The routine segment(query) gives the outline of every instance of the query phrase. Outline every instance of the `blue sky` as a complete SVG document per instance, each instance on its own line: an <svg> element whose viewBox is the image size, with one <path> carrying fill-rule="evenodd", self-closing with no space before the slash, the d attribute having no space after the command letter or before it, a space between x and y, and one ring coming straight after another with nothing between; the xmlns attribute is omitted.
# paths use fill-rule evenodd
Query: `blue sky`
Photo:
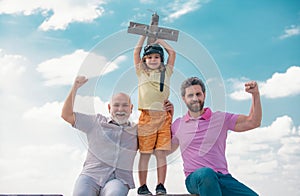
<svg viewBox="0 0 300 196"><path fill-rule="evenodd" d="M79 91L76 101L76 109L88 113L95 111L107 114L107 103L112 93L119 91L130 93L135 106L137 81L133 69L132 50L139 36L125 33L130 21L149 24L152 12L147 10L156 10L160 17L160 26L176 29L180 31L178 42L169 42L177 52L174 74L171 83L171 100L175 106L175 118L187 112L179 94L179 85L187 77L198 76L204 79L208 87L206 106L230 112L248 114L251 100L242 88L244 81L255 80L259 83L263 108L263 121L261 127L245 133L230 133L228 137L227 156L231 173L262 195L299 195L300 147L300 28L300 2L296 0L284 1L232 0L224 1L220 0L130 1L102 0L63 1L55 0L34 1L0 0L0 93L1 101L0 158L0 193L61 193L71 195L73 185L82 167L86 152L85 137L60 119L61 107L77 74L86 74L90 82ZM182 162L177 152L169 158L169 167L166 185L170 193L185 192ZM153 169L155 165L151 159L149 182L150 188L154 188L156 175ZM135 107L132 120L136 121L138 114ZM136 190L132 190L129 195L135 195ZM137 174L134 173L137 185Z"/></svg>

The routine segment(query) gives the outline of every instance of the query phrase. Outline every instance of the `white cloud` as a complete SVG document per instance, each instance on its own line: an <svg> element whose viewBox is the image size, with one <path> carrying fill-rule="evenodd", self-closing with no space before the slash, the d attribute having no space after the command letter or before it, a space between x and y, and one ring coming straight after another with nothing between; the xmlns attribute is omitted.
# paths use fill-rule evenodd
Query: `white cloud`
<svg viewBox="0 0 300 196"><path fill-rule="evenodd" d="M300 170L300 148L299 144L300 140L300 129L295 127L292 119L288 116L283 116L277 118L270 126L258 128L247 132L239 133L231 132L228 137L227 146L227 157L229 164L229 171L238 179L248 185L252 185L261 195L297 195L300 191L300 190L296 183L297 183L300 177L300 176L294 172ZM276 187L278 183L278 179L282 183L281 185L282 189L278 188L276 190L277 192L273 191L272 187ZM290 179L287 181L283 181L279 179ZM261 182L264 186L260 185Z"/></svg>
<svg viewBox="0 0 300 196"><path fill-rule="evenodd" d="M110 102L103 102L99 97L95 97L83 96L77 95L75 99L74 107L74 111L77 111L82 113L91 114L100 113L106 116L110 115L109 114L108 109L108 103Z"/></svg>
<svg viewBox="0 0 300 196"><path fill-rule="evenodd" d="M194 11L198 9L204 4L209 2L211 0L187 0L189 1L183 0L176 0L171 3L167 4L165 9L163 9L164 15L168 15L167 17L162 20L164 20L170 22L172 22L177 19L184 15Z"/></svg>
<svg viewBox="0 0 300 196"><path fill-rule="evenodd" d="M44 145L48 144L52 144L53 141L58 142L62 142L67 140L75 135L76 131L67 131L68 129L72 129L70 125L61 118L61 114L63 103L55 101L53 102L48 102L43 105L39 106L35 106L30 108L28 108L24 111L18 116L21 119L18 119L19 125L13 126L15 125L9 125L14 128L14 132L21 132L24 137L19 140L25 140L32 141L36 145L42 144Z"/></svg>
<svg viewBox="0 0 300 196"><path fill-rule="evenodd" d="M0 105L1 111L0 113L1 117L0 121L1 129L5 130L5 125L8 123L14 122L15 119L11 121L10 116L14 116L22 111L27 105L24 95L27 93L28 88L28 84L25 78L29 75L28 72L28 67L30 64L26 57L16 54L7 54L4 50L0 49L0 101L1 99ZM29 87L32 88L32 86Z"/></svg>
<svg viewBox="0 0 300 196"><path fill-rule="evenodd" d="M86 147L78 139L79 134L69 125L61 120L60 114L62 103L54 102L46 104L40 107L34 107L30 109L26 108L20 108L19 102L25 98L21 98L14 102L5 102L10 106L6 108L1 107L3 112L5 121L1 122L1 127L0 131L1 139L0 150L1 154L0 159L0 171L1 175L0 180L0 192L11 193L57 193L65 195L71 195L73 184L81 169L85 154ZM21 186L14 186L18 184Z"/></svg>
<svg viewBox="0 0 300 196"><path fill-rule="evenodd" d="M300 67L298 66L292 66L287 69L285 73L274 73L270 79L268 79L264 82L258 82L259 87L261 96L272 99L285 97L294 96L300 94ZM250 99L251 95L245 92L244 89L244 82L247 80L244 78L242 79L230 79L229 82L231 82L234 92L230 93L229 96L233 99L237 100L241 100Z"/></svg>
<svg viewBox="0 0 300 196"><path fill-rule="evenodd" d="M39 64L36 70L41 73L44 78L46 79L45 84L46 86L63 85L68 85L73 83L75 76L79 74L87 77L88 78L104 75L118 68L118 64L127 59L125 56L120 56L112 62L109 61L103 56L98 55L94 53L90 53L82 50L77 50L73 53L61 57L48 60Z"/></svg>
<svg viewBox="0 0 300 196"><path fill-rule="evenodd" d="M51 30L62 30L66 29L69 24L73 22L91 22L99 17L104 13L104 9L102 6L106 2L103 0L86 0L82 1L76 0L66 0L62 1L58 0L39 0L41 1L31 0L22 1L16 0L2 0L0 3L0 14L18 14L31 15L39 13L45 16L45 21L41 24L39 28L44 31Z"/></svg>
<svg viewBox="0 0 300 196"><path fill-rule="evenodd" d="M0 89L2 90L9 91L13 90L17 86L18 82L26 70L26 66L29 64L28 60L24 57L20 55L14 54L7 54L4 50L0 49L0 66L1 64L0 71Z"/></svg>
<svg viewBox="0 0 300 196"><path fill-rule="evenodd" d="M28 144L23 146L9 146L6 151L1 153L0 166L0 170L1 174L0 181L1 186L0 191L7 193L54 193L66 195L71 195L71 194L75 180L81 169L85 154L85 152L73 146L63 144L41 145ZM16 183L20 186L15 186Z"/></svg>
<svg viewBox="0 0 300 196"><path fill-rule="evenodd" d="M56 120L59 118L60 118L62 106L62 103L57 102L53 102L51 103L47 103L40 107L34 107L25 112L24 111L23 118L33 120L45 125L45 123L50 124L48 125L54 124L59 122L61 122Z"/></svg>
<svg viewBox="0 0 300 196"><path fill-rule="evenodd" d="M240 134L232 132L232 140L235 144L239 144L246 147L248 150L252 150L255 146L246 145L244 144L250 143L254 143L259 145L261 147L258 149L265 148L263 145L266 142L271 142L269 143L275 142L279 139L282 139L287 136L297 135L299 133L298 132L294 126L293 121L289 116L283 116L276 118L276 120L269 126L257 128L251 131L248 131ZM239 149L239 148L235 149L238 153Z"/></svg>
<svg viewBox="0 0 300 196"><path fill-rule="evenodd" d="M284 34L279 37L279 39L285 39L290 37L299 35L300 33L300 26L292 25L291 26L287 28L284 30Z"/></svg>
<svg viewBox="0 0 300 196"><path fill-rule="evenodd" d="M156 1L152 0L140 0L140 3L145 4L152 4Z"/></svg>
<svg viewBox="0 0 300 196"><path fill-rule="evenodd" d="M278 98L291 96L300 94L300 67L298 66L293 66L289 68L288 68L286 72L284 73L274 73L272 77L265 82L261 84L261 94L268 98Z"/></svg>
<svg viewBox="0 0 300 196"><path fill-rule="evenodd" d="M57 127L62 125L63 122L63 124L67 124L61 117L61 113L63 105L63 102L59 102L55 101L57 102L49 102L39 107L34 107L24 112L22 116L22 118L30 123L35 122L39 122L37 123L36 123L36 127L43 126L53 126L55 125ZM100 113L106 116L109 115L108 108L108 102L104 102L98 97L92 97L86 96L76 95L74 106L74 111L75 111L83 113L90 114Z"/></svg>
<svg viewBox="0 0 300 196"><path fill-rule="evenodd" d="M239 79L231 78L227 80L230 84L230 88L234 89L233 90L233 92L229 94L229 97L236 100L243 100L250 99L251 97L251 95L245 92L244 87L245 82L249 81L249 79L247 78L241 78Z"/></svg>

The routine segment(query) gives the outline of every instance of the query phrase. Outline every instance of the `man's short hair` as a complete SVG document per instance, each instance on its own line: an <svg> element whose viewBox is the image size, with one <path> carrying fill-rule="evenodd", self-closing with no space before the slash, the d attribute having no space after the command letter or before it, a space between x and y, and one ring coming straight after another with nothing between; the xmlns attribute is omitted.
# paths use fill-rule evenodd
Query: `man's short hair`
<svg viewBox="0 0 300 196"><path fill-rule="evenodd" d="M203 93L205 93L205 86L202 80L197 77L191 77L187 79L182 83L181 88L181 94L184 98L186 91L185 93L185 89L193 85L200 85L202 89Z"/></svg>

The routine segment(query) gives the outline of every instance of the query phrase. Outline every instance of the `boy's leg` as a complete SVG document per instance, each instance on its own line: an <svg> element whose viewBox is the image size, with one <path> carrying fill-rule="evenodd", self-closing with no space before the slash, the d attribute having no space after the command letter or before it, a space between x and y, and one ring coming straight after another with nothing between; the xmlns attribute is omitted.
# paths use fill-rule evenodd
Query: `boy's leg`
<svg viewBox="0 0 300 196"><path fill-rule="evenodd" d="M222 193L223 196L229 196L233 195L238 196L258 196L258 194L256 193L248 187L234 178L229 174L223 175L225 174L218 174L220 173L216 174L219 176L219 181Z"/></svg>
<svg viewBox="0 0 300 196"><path fill-rule="evenodd" d="M168 112L161 112L159 116L157 116L157 123L159 126L157 135L157 139L155 147L155 153L157 164L157 168L158 184L164 184L166 176L167 169L166 152L170 150L171 150L171 131L172 115Z"/></svg>
<svg viewBox="0 0 300 196"><path fill-rule="evenodd" d="M139 177L140 185L142 185L146 184L148 169L148 165L150 158L151 154L149 153L140 153L139 166L138 164L139 173L138 171Z"/></svg>
<svg viewBox="0 0 300 196"><path fill-rule="evenodd" d="M127 196L129 189L128 185L126 185L118 179L113 179L109 181L108 181L102 189L101 188L100 195L103 196L110 196L114 195L121 196Z"/></svg>
<svg viewBox="0 0 300 196"><path fill-rule="evenodd" d="M216 172L209 168L200 168L195 171L188 176L185 181L187 190L192 194L198 194L202 196L222 196L222 195Z"/></svg>
<svg viewBox="0 0 300 196"><path fill-rule="evenodd" d="M90 177L85 175L80 175L77 180L73 191L73 196L98 196L100 191L100 186L96 184L96 183L93 178Z"/></svg>
<svg viewBox="0 0 300 196"><path fill-rule="evenodd" d="M148 110L142 110L141 114L139 118L138 127L138 139L140 155L139 163L138 165L140 185L142 186L142 185L146 184L147 175L148 171L148 164L152 153L155 146L157 135L157 131L155 122L153 122L153 118L155 113L156 112L152 113Z"/></svg>
<svg viewBox="0 0 300 196"><path fill-rule="evenodd" d="M158 179L157 185L155 191L156 189L156 195L165 195L167 192L166 187L165 189L164 184L166 177L167 168L166 157L166 151L164 150L156 150L155 153L156 158L157 162L157 181Z"/></svg>
<svg viewBox="0 0 300 196"><path fill-rule="evenodd" d="M155 154L157 163L157 171L158 183L156 184L164 184L166 177L167 168L166 159L166 151L164 150L155 150Z"/></svg>

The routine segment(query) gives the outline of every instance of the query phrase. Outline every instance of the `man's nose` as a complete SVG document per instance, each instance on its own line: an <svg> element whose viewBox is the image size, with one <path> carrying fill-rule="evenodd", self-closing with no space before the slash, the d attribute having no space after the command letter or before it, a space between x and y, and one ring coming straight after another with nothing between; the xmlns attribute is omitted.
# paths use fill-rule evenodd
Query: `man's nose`
<svg viewBox="0 0 300 196"><path fill-rule="evenodd" d="M192 100L197 101L198 99L197 95L193 95Z"/></svg>
<svg viewBox="0 0 300 196"><path fill-rule="evenodd" d="M119 111L122 109L122 106L119 106L116 108L118 112Z"/></svg>

